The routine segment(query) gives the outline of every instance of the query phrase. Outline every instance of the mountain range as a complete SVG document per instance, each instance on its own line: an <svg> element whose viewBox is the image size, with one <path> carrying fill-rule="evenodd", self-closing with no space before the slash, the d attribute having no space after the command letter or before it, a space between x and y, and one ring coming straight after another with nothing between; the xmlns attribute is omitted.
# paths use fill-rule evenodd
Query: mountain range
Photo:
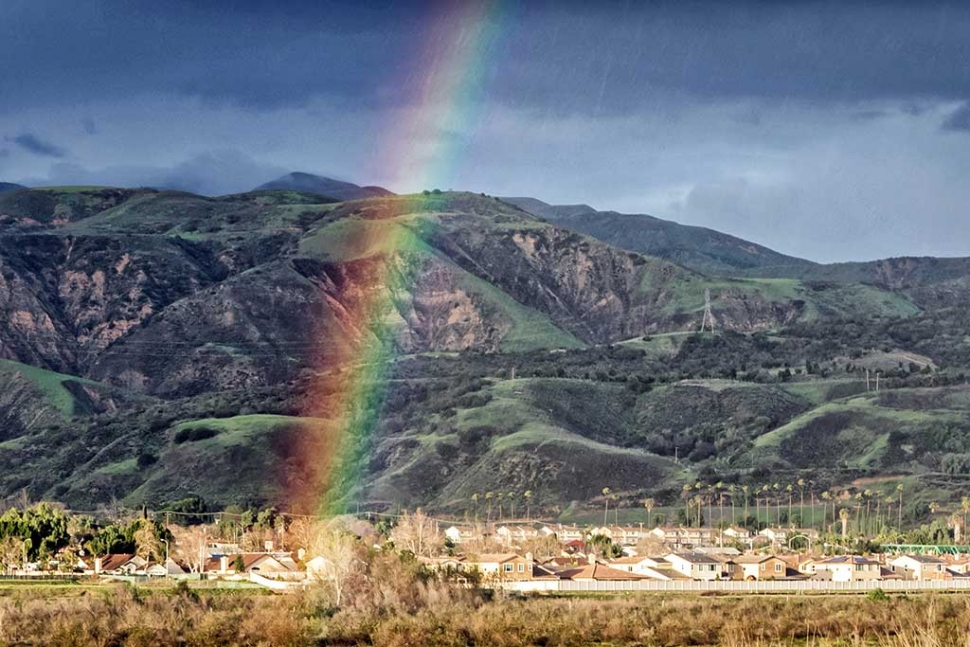
<svg viewBox="0 0 970 647"><path fill-rule="evenodd" d="M647 494L675 502L684 483L699 479L739 483L806 478L833 488L876 477L885 487L920 482L926 497L955 497L963 456L970 457L970 392L962 385L970 360L964 315L968 265L961 259L905 259L833 266L793 258L716 231L656 219L461 192L406 196L302 174L293 174L248 193L212 198L174 191L84 187L21 190L0 194L0 464L0 494L53 498L78 507L116 501L157 506L198 495L214 506L282 504L305 475L297 449L309 423L340 414L319 401L316 385L334 353L369 334L347 318L370 287L375 263L407 279L393 300L392 340L396 352L369 453L359 459L360 480L345 497L374 506L423 505L433 509L468 510L474 495L490 491L533 491L537 508L568 518L608 486L630 501ZM699 334L709 293L716 334ZM883 378L878 394L863 380L866 370Z"/></svg>

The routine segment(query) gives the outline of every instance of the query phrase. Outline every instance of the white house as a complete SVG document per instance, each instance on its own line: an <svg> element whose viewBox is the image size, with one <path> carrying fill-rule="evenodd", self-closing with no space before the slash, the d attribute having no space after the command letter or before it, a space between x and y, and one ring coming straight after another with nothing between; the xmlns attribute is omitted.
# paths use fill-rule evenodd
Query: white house
<svg viewBox="0 0 970 647"><path fill-rule="evenodd" d="M815 577L822 579L828 579L834 582L865 581L881 579L880 564L876 561L861 556L841 555L818 561L814 565Z"/></svg>
<svg viewBox="0 0 970 647"><path fill-rule="evenodd" d="M891 561L890 566L893 572L898 574L909 580L929 580L944 579L946 572L946 562L940 558L921 555L903 555Z"/></svg>
<svg viewBox="0 0 970 647"><path fill-rule="evenodd" d="M696 552L682 552L680 553L670 553L663 558L670 563L673 569L695 580L718 580L721 573L721 562L711 556Z"/></svg>

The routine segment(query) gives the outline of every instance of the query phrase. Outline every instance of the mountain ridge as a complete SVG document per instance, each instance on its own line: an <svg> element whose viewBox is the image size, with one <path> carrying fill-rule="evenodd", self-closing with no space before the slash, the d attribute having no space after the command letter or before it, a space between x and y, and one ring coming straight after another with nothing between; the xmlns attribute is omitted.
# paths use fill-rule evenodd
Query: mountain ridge
<svg viewBox="0 0 970 647"><path fill-rule="evenodd" d="M393 195L393 193L379 186L360 186L353 183L302 172L292 172L281 177L256 187L254 191L271 190L292 190L315 193L332 197L338 200L352 200Z"/></svg>

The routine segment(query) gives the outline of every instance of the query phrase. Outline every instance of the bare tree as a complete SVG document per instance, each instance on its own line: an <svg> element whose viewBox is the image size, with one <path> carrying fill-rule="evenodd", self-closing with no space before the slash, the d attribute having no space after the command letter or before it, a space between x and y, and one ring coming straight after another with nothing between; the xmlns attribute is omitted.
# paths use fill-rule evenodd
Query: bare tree
<svg viewBox="0 0 970 647"><path fill-rule="evenodd" d="M390 537L396 548L400 550L407 550L417 556L430 557L440 552L442 541L437 531L435 522L424 514L420 507L412 514L406 513L399 518L398 522L391 531Z"/></svg>
<svg viewBox="0 0 970 647"><path fill-rule="evenodd" d="M315 533L309 553L312 561L316 562L312 574L321 581L329 586L333 592L335 605L339 607L344 602L344 595L348 582L360 568L363 562L358 558L359 541L338 522L330 522L319 527Z"/></svg>
<svg viewBox="0 0 970 647"><path fill-rule="evenodd" d="M208 528L202 525L185 528L174 525L169 528L174 538L174 553L181 563L188 565L192 572L200 573L203 568L208 557L207 549L208 533Z"/></svg>

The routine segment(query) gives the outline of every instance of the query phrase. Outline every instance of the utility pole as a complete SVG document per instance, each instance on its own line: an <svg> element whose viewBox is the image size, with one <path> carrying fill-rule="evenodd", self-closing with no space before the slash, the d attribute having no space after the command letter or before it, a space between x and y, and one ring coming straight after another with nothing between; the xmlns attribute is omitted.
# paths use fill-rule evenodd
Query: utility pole
<svg viewBox="0 0 970 647"><path fill-rule="evenodd" d="M709 325L711 334L715 332L715 320L712 313L711 306L711 299L710 288L705 288L705 307L701 327L701 332L704 332Z"/></svg>

